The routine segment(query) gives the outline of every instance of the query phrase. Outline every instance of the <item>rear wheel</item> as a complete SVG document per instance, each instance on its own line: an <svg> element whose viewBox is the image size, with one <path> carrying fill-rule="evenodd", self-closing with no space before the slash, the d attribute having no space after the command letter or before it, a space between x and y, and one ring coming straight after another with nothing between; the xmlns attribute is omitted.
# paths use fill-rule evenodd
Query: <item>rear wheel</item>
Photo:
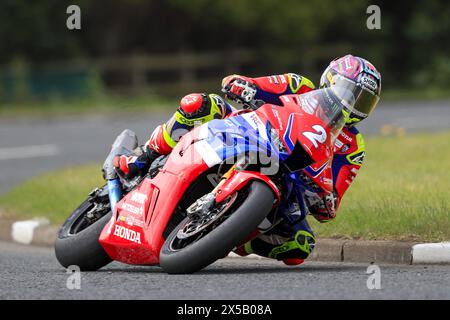
<svg viewBox="0 0 450 320"><path fill-rule="evenodd" d="M94 191L69 217L62 226L58 234L55 245L55 254L58 261L62 266L66 268L72 265L78 266L80 270L89 271L97 270L111 262L112 260L106 253L99 242L99 237L104 227L111 218L111 213L108 196L107 187L102 188Z"/></svg>
<svg viewBox="0 0 450 320"><path fill-rule="evenodd" d="M160 253L160 265L167 273L192 273L205 267L228 254L233 248L241 243L263 220L271 210L275 199L272 191L265 183L258 181L253 181L244 189L239 191L209 210L208 215L196 216L189 215L168 235Z"/></svg>

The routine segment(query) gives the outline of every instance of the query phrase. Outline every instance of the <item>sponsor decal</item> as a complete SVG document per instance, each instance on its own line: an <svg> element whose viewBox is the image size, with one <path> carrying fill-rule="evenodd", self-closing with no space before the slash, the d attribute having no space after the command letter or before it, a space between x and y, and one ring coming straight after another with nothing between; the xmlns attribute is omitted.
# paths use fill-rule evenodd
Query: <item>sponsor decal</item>
<svg viewBox="0 0 450 320"><path fill-rule="evenodd" d="M141 215L142 211L141 209L128 203L126 203L122 205L122 209L135 214L140 215Z"/></svg>
<svg viewBox="0 0 450 320"><path fill-rule="evenodd" d="M345 133L346 132L341 131L340 136L346 139L347 141L352 142L353 140L350 136Z"/></svg>
<svg viewBox="0 0 450 320"><path fill-rule="evenodd" d="M268 138L267 135L266 127L265 126L261 119L253 112L249 113L247 113L242 115L242 118L246 120L252 127L252 128L256 129L263 138L266 139Z"/></svg>
<svg viewBox="0 0 450 320"><path fill-rule="evenodd" d="M376 92L378 86L375 80L369 76L363 76L361 79L362 85L375 92Z"/></svg>
<svg viewBox="0 0 450 320"><path fill-rule="evenodd" d="M283 130L283 124L280 117L278 110L276 108L272 108L272 111L274 115L277 119L279 127L279 130Z"/></svg>
<svg viewBox="0 0 450 320"><path fill-rule="evenodd" d="M201 118L191 119L193 120L188 119L183 116L181 116L176 120L179 122L188 126L194 126L202 124L208 121L209 120L205 118Z"/></svg>
<svg viewBox="0 0 450 320"><path fill-rule="evenodd" d="M343 142L338 139L335 140L335 145L338 149L342 147L343 146Z"/></svg>
<svg viewBox="0 0 450 320"><path fill-rule="evenodd" d="M142 193L136 192L134 192L131 197L131 201L141 204L144 204L147 199L147 195Z"/></svg>
<svg viewBox="0 0 450 320"><path fill-rule="evenodd" d="M343 153L346 153L350 148L351 147L347 144L345 144L340 151Z"/></svg>
<svg viewBox="0 0 450 320"><path fill-rule="evenodd" d="M140 233L122 226L118 225L116 225L114 231L114 236L116 236L138 244L141 244L141 240Z"/></svg>
<svg viewBox="0 0 450 320"><path fill-rule="evenodd" d="M135 219L129 216L125 219L127 220L125 221L128 225L133 226L135 225Z"/></svg>
<svg viewBox="0 0 450 320"><path fill-rule="evenodd" d="M257 127L261 125L262 123L258 116L254 113L253 112L250 116L250 118L256 126Z"/></svg>
<svg viewBox="0 0 450 320"><path fill-rule="evenodd" d="M120 221L124 222L130 226L134 226L143 227L143 223L142 221L131 216L120 215L119 220Z"/></svg>

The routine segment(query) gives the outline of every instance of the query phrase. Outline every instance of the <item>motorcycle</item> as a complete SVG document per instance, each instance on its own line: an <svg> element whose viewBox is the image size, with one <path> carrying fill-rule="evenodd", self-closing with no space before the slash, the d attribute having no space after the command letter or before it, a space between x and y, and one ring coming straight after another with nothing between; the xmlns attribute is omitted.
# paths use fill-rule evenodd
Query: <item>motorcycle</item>
<svg viewBox="0 0 450 320"><path fill-rule="evenodd" d="M92 191L87 198L67 219L59 231L55 246L56 258L62 266L76 265L82 270L96 270L113 261L136 265L158 265L169 274L193 273L224 257L234 249L285 220L293 223L306 218L307 210L304 199L305 192L323 190L332 191L331 163L335 139L345 124L342 102L337 99L331 88L324 88L300 95L285 95L280 97L281 105L265 104L260 101L240 101L246 106L225 119L217 119L201 125L184 135L170 154L156 159L145 176L128 182L117 175L112 165L113 156L130 152L137 146L137 136L127 129L116 139L103 167L108 184ZM297 210L291 210L294 204Z"/></svg>

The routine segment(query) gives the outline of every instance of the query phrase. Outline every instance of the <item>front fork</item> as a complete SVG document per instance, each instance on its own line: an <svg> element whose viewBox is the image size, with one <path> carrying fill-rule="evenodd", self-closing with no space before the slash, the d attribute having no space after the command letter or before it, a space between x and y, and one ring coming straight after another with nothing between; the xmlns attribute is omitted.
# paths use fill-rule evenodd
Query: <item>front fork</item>
<svg viewBox="0 0 450 320"><path fill-rule="evenodd" d="M115 178L107 181L109 198L112 213L113 211L114 213L114 209L117 203L119 202L123 195L122 192L122 185L119 178Z"/></svg>
<svg viewBox="0 0 450 320"><path fill-rule="evenodd" d="M305 191L303 186L298 183L298 180L294 173L290 173L287 178L289 185L289 193L287 197L288 202L290 198L292 202L297 202L299 211L295 212L290 212L290 203L286 203L284 210L281 210L281 214L284 220L292 224L294 224L302 220L306 219L308 211L304 199L305 195Z"/></svg>

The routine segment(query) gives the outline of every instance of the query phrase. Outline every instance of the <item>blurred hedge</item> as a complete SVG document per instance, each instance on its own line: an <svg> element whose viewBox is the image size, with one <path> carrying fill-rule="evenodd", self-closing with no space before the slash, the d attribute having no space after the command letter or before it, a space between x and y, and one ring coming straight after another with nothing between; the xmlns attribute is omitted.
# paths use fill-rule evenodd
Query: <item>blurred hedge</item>
<svg viewBox="0 0 450 320"><path fill-rule="evenodd" d="M383 73L385 86L402 89L431 87L446 89L450 83L450 2L444 0L387 1L355 0L340 1L328 0L285 0L281 1L267 0L109 0L90 1L86 0L42 0L38 1L18 0L1 0L0 5L0 64L6 68L18 57L33 65L79 58L85 59L141 53L194 52L225 50L231 53L238 49L249 49L258 52L258 66L248 73L259 74L292 71L309 74L315 79L330 59L348 52L366 57L374 63ZM81 7L82 19L80 31L71 31L66 28L66 9L69 4L77 4ZM372 3L381 7L381 30L367 30L366 25L366 7Z"/></svg>

